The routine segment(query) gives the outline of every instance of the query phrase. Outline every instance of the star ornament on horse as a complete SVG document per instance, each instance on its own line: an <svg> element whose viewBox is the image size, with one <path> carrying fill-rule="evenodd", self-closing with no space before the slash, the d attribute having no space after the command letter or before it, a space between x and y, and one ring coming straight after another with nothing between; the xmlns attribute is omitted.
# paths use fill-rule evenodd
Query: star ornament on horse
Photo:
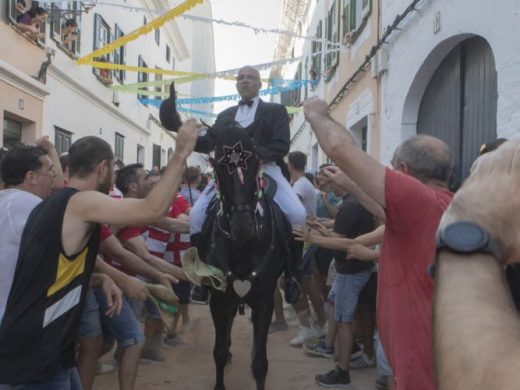
<svg viewBox="0 0 520 390"><path fill-rule="evenodd" d="M242 169L247 170L247 160L251 157L252 153L251 151L244 150L241 142L240 141L235 144L236 145L230 146L223 145L224 152L224 156L218 162L227 165L228 172L231 176L238 168Z"/></svg>

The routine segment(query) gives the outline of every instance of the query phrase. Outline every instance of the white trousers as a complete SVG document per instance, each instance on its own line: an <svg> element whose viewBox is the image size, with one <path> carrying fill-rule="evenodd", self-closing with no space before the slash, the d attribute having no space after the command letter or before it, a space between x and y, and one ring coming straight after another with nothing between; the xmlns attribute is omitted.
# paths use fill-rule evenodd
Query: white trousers
<svg viewBox="0 0 520 390"><path fill-rule="evenodd" d="M283 175L279 166L275 162L262 165L264 173L272 177L277 184L277 189L274 198L274 200L278 205L289 221L291 225L305 225L307 216L306 211L299 198ZM206 211L209 204L215 194L215 184L213 179L206 187L198 199L193 206L190 212L190 234L200 233L206 217Z"/></svg>

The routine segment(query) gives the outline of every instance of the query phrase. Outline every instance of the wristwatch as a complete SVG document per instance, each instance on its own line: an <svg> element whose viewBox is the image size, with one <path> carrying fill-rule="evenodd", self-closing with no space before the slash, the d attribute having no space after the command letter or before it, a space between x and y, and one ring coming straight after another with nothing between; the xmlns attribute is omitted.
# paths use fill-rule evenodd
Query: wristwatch
<svg viewBox="0 0 520 390"><path fill-rule="evenodd" d="M486 230L477 224L466 221L459 221L447 225L440 230L437 235L436 242L437 253L441 250L447 250L459 254L483 253L492 255L498 262L500 258L498 248L495 242ZM435 264L428 266L428 273L433 277L435 270Z"/></svg>

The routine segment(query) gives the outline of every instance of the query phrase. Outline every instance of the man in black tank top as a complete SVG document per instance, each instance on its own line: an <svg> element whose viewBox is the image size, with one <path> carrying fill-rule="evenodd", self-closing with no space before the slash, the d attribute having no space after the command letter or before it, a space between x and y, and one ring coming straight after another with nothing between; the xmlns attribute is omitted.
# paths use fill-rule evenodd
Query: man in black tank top
<svg viewBox="0 0 520 390"><path fill-rule="evenodd" d="M75 365L74 356L75 337L88 283L93 269L98 249L99 223L119 225L145 225L159 218L167 211L178 188L186 159L193 149L201 126L192 118L182 126L177 135L176 149L161 180L145 199L115 200L106 195L112 185L112 166L114 158L110 145L98 137L85 137L72 144L69 153L69 166L70 174L69 187L55 193L39 204L30 215L23 232L17 266L0 329L0 384L9 389L13 385L38 385L57 390L74 388L67 371Z"/></svg>

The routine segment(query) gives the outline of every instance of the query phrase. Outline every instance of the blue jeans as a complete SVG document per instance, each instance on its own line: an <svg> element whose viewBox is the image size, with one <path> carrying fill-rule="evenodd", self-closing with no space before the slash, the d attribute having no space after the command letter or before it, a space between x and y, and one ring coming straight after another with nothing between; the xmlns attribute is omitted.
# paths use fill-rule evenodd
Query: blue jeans
<svg viewBox="0 0 520 390"><path fill-rule="evenodd" d="M61 369L53 376L47 380L16 385L0 385L0 390L82 390L80 379L76 368L72 368L68 369Z"/></svg>
<svg viewBox="0 0 520 390"><path fill-rule="evenodd" d="M342 274L338 273L329 294L328 300L334 304L335 312L335 321L341 323L349 323L353 322L356 309L360 293L363 288L367 283L373 270L369 270L353 274Z"/></svg>
<svg viewBox="0 0 520 390"><path fill-rule="evenodd" d="M104 329L107 329L111 336L115 337L118 342L118 347L127 347L135 345L144 341L144 335L139 323L126 297L123 300L123 305L120 314L109 317L104 314L108 308L106 298L102 290L97 288L94 291L99 305L99 309L101 317L101 321ZM110 345L110 338L105 336L105 342Z"/></svg>

